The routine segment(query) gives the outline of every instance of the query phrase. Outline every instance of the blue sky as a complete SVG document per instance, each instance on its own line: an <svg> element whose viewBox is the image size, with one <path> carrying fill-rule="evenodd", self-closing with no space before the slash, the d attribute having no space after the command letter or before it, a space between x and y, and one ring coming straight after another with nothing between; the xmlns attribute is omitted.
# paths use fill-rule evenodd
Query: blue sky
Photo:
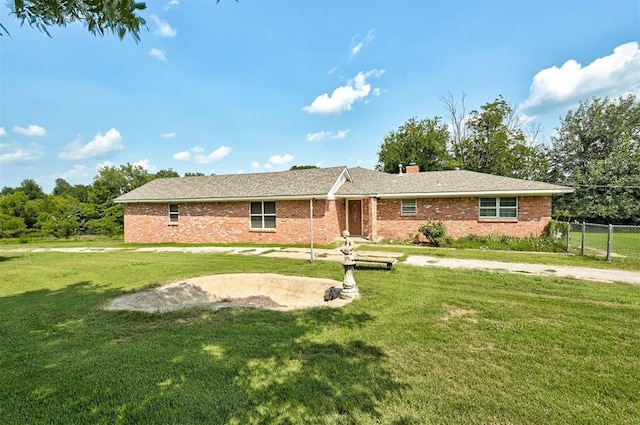
<svg viewBox="0 0 640 425"><path fill-rule="evenodd" d="M179 173L196 172L222 174L285 170L294 165L375 167L382 138L410 118L448 117L442 99L450 94L459 101L464 92L467 112L502 96L521 113L541 123L547 141L565 113L586 98L640 93L640 1L480 1L348 1L275 1L151 0L142 15L149 23L138 44L129 36L121 41L114 36L93 37L79 24L50 29L51 37L16 22L5 5L0 5L0 20L12 35L0 37L0 186L18 187L23 179L33 178L49 193L60 176L72 184L90 184L102 165L140 164L152 172L170 167Z"/></svg>

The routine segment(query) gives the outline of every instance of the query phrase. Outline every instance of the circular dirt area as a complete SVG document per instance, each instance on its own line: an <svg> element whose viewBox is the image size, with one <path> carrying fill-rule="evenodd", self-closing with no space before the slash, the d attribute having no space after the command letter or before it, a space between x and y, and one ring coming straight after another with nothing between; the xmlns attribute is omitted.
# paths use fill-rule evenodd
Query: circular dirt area
<svg viewBox="0 0 640 425"><path fill-rule="evenodd" d="M221 274L194 278L150 290L125 295L112 300L105 308L109 310L130 310L152 312L165 312L197 306L201 306L215 309L232 306L255 307L277 310L288 310L323 306L340 307L352 301L338 298L328 301L324 300L326 290L332 287L342 289L342 283L334 280L273 274Z"/></svg>

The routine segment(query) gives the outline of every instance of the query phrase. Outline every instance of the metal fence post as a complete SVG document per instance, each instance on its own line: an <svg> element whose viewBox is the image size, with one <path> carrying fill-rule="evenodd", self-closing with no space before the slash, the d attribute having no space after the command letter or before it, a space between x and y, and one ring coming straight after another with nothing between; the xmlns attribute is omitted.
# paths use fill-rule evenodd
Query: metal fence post
<svg viewBox="0 0 640 425"><path fill-rule="evenodd" d="M572 228L571 223L568 219L567 223L566 240L566 252L569 252L570 250L570 236Z"/></svg>
<svg viewBox="0 0 640 425"><path fill-rule="evenodd" d="M581 246L581 255L584 255L585 253L585 241L586 225L584 221L582 223Z"/></svg>
<svg viewBox="0 0 640 425"><path fill-rule="evenodd" d="M608 236L607 247L607 261L611 261L612 257L612 252L613 232L613 225L609 224Z"/></svg>

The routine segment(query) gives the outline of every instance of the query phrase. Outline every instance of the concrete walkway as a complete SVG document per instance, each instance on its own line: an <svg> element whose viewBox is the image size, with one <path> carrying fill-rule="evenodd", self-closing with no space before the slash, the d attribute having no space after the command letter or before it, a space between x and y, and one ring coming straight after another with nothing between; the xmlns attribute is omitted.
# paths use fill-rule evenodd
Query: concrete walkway
<svg viewBox="0 0 640 425"><path fill-rule="evenodd" d="M640 272L610 269L587 268L570 266L548 265L520 263L512 263L496 261L443 258L439 258L424 256L409 256L404 263L408 265L419 266L490 270L494 271L556 277L573 278L584 280L606 282L620 282L640 285Z"/></svg>
<svg viewBox="0 0 640 425"><path fill-rule="evenodd" d="M569 266L548 265L465 259L445 258L412 255L399 264L422 267L435 267L488 270L494 271L555 277L572 278L584 280L606 282L622 282L640 286L640 272L623 270L588 268ZM144 247L130 250L136 252L179 252L199 254L220 253L235 255L255 255L273 258L289 258L311 260L311 252L309 248L249 247ZM0 249L0 253L7 252L43 252L96 253L123 250L129 250L128 248L80 248L70 248ZM314 249L314 260L341 262L344 257L339 248L333 249ZM367 257L399 258L403 253L399 253L367 250L360 253Z"/></svg>
<svg viewBox="0 0 640 425"><path fill-rule="evenodd" d="M515 263L496 261L466 259L446 258L413 255L399 263L412 266L488 270L498 272L503 272L555 277L572 278L584 280L604 282L619 282L628 283L640 286L640 272L611 269L603 269L568 266L521 263ZM286 258L310 259L310 249L286 248L265 254L263 256ZM338 248L333 250L315 250L316 259L320 260L341 262L344 256ZM379 251L361 251L354 254L368 257L395 258L402 257L402 253Z"/></svg>

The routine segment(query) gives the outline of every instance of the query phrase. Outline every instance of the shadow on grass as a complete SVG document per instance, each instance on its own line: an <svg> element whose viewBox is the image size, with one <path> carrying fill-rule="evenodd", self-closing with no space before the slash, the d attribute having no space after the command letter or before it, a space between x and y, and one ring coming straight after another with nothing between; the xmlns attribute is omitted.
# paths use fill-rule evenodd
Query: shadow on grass
<svg viewBox="0 0 640 425"><path fill-rule="evenodd" d="M41 290L0 298L0 367L4 372L0 377L0 410L8 423L270 423L336 423L377 422L381 415L378 410L383 401L405 388L389 373L385 353L373 343L358 338L358 331L374 319L369 313L352 313L350 308L336 309L325 308L282 312L262 310L226 309L214 312L201 308L162 314L104 311L99 307L123 292L87 282L80 282L55 291Z"/></svg>

